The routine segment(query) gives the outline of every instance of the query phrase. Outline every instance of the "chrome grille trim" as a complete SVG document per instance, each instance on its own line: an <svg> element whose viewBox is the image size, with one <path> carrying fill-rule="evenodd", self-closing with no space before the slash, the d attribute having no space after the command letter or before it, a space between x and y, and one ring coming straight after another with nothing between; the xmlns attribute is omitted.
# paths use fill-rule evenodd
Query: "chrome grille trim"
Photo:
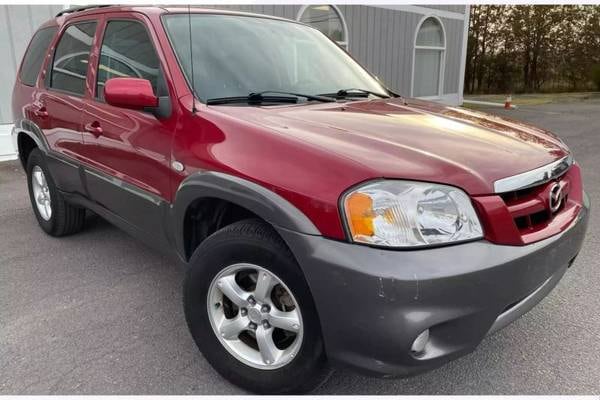
<svg viewBox="0 0 600 400"><path fill-rule="evenodd" d="M559 177L565 173L570 168L574 161L573 156L570 154L561 159L549 164L520 174L505 178L500 179L494 182L494 189L495 193L503 193L525 189L542 184L551 180Z"/></svg>

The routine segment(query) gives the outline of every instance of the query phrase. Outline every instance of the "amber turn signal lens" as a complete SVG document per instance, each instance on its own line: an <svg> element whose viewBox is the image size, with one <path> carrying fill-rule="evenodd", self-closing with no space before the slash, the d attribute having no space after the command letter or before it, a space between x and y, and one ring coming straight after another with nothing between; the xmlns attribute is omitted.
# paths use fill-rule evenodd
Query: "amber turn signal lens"
<svg viewBox="0 0 600 400"><path fill-rule="evenodd" d="M350 232L353 238L360 236L365 236L369 237L374 235L373 218L373 201L368 195L358 192L354 192L345 199L345 208L347 219L349 224Z"/></svg>

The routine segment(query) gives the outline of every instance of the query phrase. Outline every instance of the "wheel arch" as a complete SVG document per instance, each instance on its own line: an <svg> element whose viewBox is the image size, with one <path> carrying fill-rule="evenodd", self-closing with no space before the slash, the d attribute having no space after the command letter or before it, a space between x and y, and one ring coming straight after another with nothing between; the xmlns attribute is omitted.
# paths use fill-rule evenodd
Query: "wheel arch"
<svg viewBox="0 0 600 400"><path fill-rule="evenodd" d="M40 128L34 123L28 120L22 120L15 124L13 132L13 136L15 136L14 142L16 145L19 159L23 168L25 169L27 164L27 159L30 153L34 148L38 148L45 153L47 152L48 148L45 138Z"/></svg>
<svg viewBox="0 0 600 400"><path fill-rule="evenodd" d="M214 213L208 216L215 221L225 218L222 213L232 212L231 209L225 211L221 208L225 206L233 207L234 211L245 217L257 217L275 227L312 235L317 235L321 234L309 218L291 203L271 190L245 179L224 173L208 171L201 171L188 176L178 188L173 205L172 215L174 239L179 255L187 262L201 240L190 241L189 231L190 218L198 204L204 204L212 202L213 207L207 209Z"/></svg>

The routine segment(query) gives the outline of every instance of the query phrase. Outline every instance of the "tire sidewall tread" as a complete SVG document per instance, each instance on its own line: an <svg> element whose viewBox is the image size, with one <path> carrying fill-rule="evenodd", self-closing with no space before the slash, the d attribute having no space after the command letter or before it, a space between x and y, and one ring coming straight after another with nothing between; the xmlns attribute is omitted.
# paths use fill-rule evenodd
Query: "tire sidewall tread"
<svg viewBox="0 0 600 400"><path fill-rule="evenodd" d="M323 383L330 374L325 355L317 313L307 284L292 254L283 241L272 227L258 220L244 220L228 226L210 236L199 246L191 257L184 285L184 303L186 319L194 340L204 355L217 371L226 378L241 387L260 394L282 394L303 393L311 390ZM208 290L214 276L224 268L235 263L252 263L268 269L277 275L292 291L301 309L304 328L303 343L296 357L288 364L275 370L259 370L243 364L227 351L216 336L210 324L206 305Z"/></svg>
<svg viewBox="0 0 600 400"><path fill-rule="evenodd" d="M66 202L58 189L48 168L45 156L39 149L33 149L28 157L26 170L29 195L34 213L42 230L52 236L63 236L79 232L83 227L85 219L85 209L74 206ZM32 182L32 171L35 166L41 167L48 185L51 202L52 214L50 219L46 220L39 214L33 193Z"/></svg>

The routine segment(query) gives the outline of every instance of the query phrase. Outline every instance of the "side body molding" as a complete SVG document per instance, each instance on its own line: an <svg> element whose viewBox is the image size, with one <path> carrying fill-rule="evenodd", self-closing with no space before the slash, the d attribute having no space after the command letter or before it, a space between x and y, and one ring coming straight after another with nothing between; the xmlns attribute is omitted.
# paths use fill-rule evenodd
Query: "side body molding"
<svg viewBox="0 0 600 400"><path fill-rule="evenodd" d="M215 198L230 202L247 209L276 227L311 235L322 235L313 223L298 209L284 198L262 186L247 180L227 174L209 171L200 171L187 177L178 188L172 208L172 227L178 253L185 259L185 246L183 238L184 224L187 209L195 200L203 198Z"/></svg>

